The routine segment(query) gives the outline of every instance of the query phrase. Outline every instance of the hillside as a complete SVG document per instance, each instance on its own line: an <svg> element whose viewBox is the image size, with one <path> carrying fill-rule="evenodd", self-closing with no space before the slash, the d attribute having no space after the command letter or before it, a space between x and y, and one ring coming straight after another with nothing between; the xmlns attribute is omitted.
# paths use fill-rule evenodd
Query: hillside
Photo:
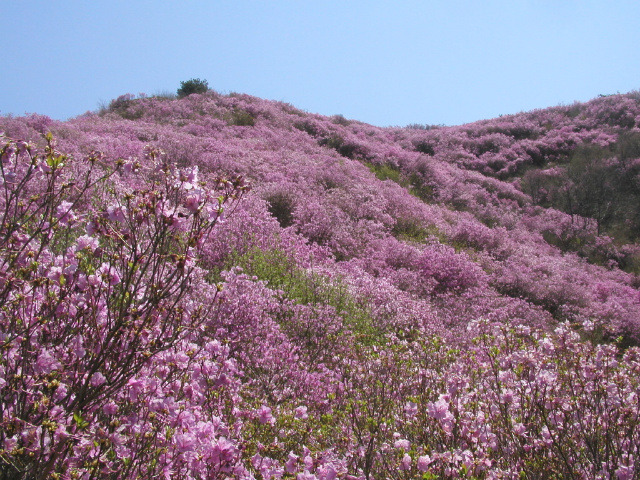
<svg viewBox="0 0 640 480"><path fill-rule="evenodd" d="M39 115L0 118L0 132L19 143L3 141L3 255L1 399L0 478L47 478L52 472L77 478L146 478L163 474L175 478L637 478L634 460L640 452L638 387L640 330L640 95L632 93L452 127L379 128L352 120L310 114L283 103L237 94L209 93L179 99L119 97L108 108L61 123Z"/></svg>

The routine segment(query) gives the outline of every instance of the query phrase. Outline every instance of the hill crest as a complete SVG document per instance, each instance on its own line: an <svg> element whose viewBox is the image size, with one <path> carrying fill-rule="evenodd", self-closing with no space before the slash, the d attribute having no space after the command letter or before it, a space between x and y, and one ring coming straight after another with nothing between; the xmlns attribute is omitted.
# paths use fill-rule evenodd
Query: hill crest
<svg viewBox="0 0 640 480"><path fill-rule="evenodd" d="M42 151L37 180L53 178L49 170L67 165L69 185L51 198L58 204L37 207L57 219L53 238L38 224L41 279L26 267L5 285L7 312L0 315L8 348L19 349L22 334L34 345L1 364L0 378L13 400L33 406L1 421L21 426L4 430L2 466L16 476L48 471L117 472L126 467L132 476L165 470L186 478L276 478L289 474L304 478L368 478L406 473L408 478L517 476L521 474L575 476L601 471L624 478L638 444L637 371L640 336L640 295L637 204L640 200L640 96L632 93L452 127L382 128L347 119L309 114L286 104L243 95L208 92L179 99L119 97L108 108L61 123L42 116L0 117L0 132L34 145L6 141L3 148L5 204L37 205L42 186L15 191L11 174L31 152ZM129 341L136 367L128 374L98 346L84 361L86 345L103 338ZM55 325L22 309L21 299L37 297L48 309L44 286L78 300L70 303L61 297ZM153 299L162 299L158 320L136 330L140 311ZM166 281L183 277L179 296L161 296ZM78 179L93 179L105 164L106 181L78 190ZM6 247L2 258L12 267L22 251ZM182 321L163 332L159 326L170 313ZM21 333L18 315L34 321L37 327ZM157 449L142 441L141 431L153 432ZM54 379L72 394L54 394ZM3 222L3 228L23 228L21 222ZM191 221L209 226L200 236ZM22 368L35 380L22 385ZM34 452L30 460L21 456L20 447ZM138 262L151 262L154 268L138 270ZM610 446L612 437L629 439Z"/></svg>

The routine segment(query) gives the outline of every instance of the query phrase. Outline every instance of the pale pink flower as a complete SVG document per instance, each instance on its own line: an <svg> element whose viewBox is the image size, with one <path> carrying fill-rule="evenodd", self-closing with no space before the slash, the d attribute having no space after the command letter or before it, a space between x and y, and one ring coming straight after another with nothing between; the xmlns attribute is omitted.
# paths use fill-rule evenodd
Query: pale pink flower
<svg viewBox="0 0 640 480"><path fill-rule="evenodd" d="M425 472L428 470L428 466L432 461L431 457L429 455L426 455L418 457L417 463L417 467L419 471Z"/></svg>
<svg viewBox="0 0 640 480"><path fill-rule="evenodd" d="M307 470L306 469L303 473L299 473L297 476L297 480L318 480L316 476L317 475L312 474Z"/></svg>
<svg viewBox="0 0 640 480"><path fill-rule="evenodd" d="M405 453L402 460L401 461L400 466L400 470L410 470L411 468L412 459L410 455Z"/></svg>
<svg viewBox="0 0 640 480"><path fill-rule="evenodd" d="M403 439L399 439L394 442L394 447L398 449L409 450L410 448L410 444L409 440Z"/></svg>
<svg viewBox="0 0 640 480"><path fill-rule="evenodd" d="M295 409L295 419L301 420L306 419L308 418L307 407L305 406L300 406Z"/></svg>
<svg viewBox="0 0 640 480"><path fill-rule="evenodd" d="M521 423L516 423L513 428L513 430L515 434L520 436L524 435L526 431L526 427Z"/></svg>
<svg viewBox="0 0 640 480"><path fill-rule="evenodd" d="M319 467L317 471L318 476L320 480L334 480L338 477L338 472L333 465L324 465Z"/></svg>
<svg viewBox="0 0 640 480"><path fill-rule="evenodd" d="M418 412L418 407L416 403L411 401L408 401L405 405L404 409L406 414L409 418L412 418L416 416Z"/></svg>
<svg viewBox="0 0 640 480"><path fill-rule="evenodd" d="M439 399L435 402L428 403L428 414L434 418L440 420L446 420L452 417L451 413L449 411L449 395L440 395Z"/></svg>
<svg viewBox="0 0 640 480"><path fill-rule="evenodd" d="M77 239L77 249L80 250L87 249L93 252L98 248L99 244L98 240L94 237L87 235L83 235Z"/></svg>
<svg viewBox="0 0 640 480"><path fill-rule="evenodd" d="M615 472L615 474L617 478L617 480L632 480L634 477L634 467L632 466L620 466Z"/></svg>
<svg viewBox="0 0 640 480"><path fill-rule="evenodd" d="M292 452L290 452L288 456L287 460L285 464L285 471L288 473L294 473L296 470L297 463L299 456L296 455Z"/></svg>
<svg viewBox="0 0 640 480"><path fill-rule="evenodd" d="M109 220L115 223L123 223L125 220L125 214L126 210L125 207L119 206L112 206L107 207L107 216Z"/></svg>
<svg viewBox="0 0 640 480"><path fill-rule="evenodd" d="M201 205L201 197L200 192L194 191L192 194L188 195L185 201L185 208L192 213L194 213L198 211Z"/></svg>
<svg viewBox="0 0 640 480"><path fill-rule="evenodd" d="M92 376L90 380L90 385L94 387L96 387L105 383L106 383L106 379L104 375L99 372L95 372Z"/></svg>
<svg viewBox="0 0 640 480"><path fill-rule="evenodd" d="M263 405L263 406L258 409L257 411L258 415L258 419L261 424L274 424L275 422L276 421L271 412L272 412L271 408L268 407Z"/></svg>
<svg viewBox="0 0 640 480"><path fill-rule="evenodd" d="M56 210L56 215L61 225L68 225L74 222L76 218L76 216L73 212L71 208L73 204L66 201L62 201L58 206Z"/></svg>
<svg viewBox="0 0 640 480"><path fill-rule="evenodd" d="M106 281L110 286L114 286L120 283L121 279L118 273L114 267L106 263L103 263L100 268L96 271L96 275L104 281Z"/></svg>

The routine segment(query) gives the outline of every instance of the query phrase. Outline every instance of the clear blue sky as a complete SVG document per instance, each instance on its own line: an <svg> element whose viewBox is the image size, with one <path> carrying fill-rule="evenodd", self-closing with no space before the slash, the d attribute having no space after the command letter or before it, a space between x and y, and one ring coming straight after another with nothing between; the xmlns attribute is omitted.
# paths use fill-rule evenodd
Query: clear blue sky
<svg viewBox="0 0 640 480"><path fill-rule="evenodd" d="M286 102L313 113L337 114L381 126L413 123L454 125L505 114L592 99L599 95L640 89L640 0L439 0L433 1L213 0L70 0L66 1L0 0L0 65L0 114L41 113L60 120L75 116L125 93L176 91L181 81L196 77L208 80L210 87L224 94L233 91Z"/></svg>

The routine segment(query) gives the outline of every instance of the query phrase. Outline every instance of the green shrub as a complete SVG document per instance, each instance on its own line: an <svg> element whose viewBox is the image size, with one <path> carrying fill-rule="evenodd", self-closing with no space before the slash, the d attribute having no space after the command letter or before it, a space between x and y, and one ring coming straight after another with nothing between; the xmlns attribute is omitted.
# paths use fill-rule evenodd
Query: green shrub
<svg viewBox="0 0 640 480"><path fill-rule="evenodd" d="M208 83L206 80L196 79L191 79L186 81L182 81L180 87L177 91L178 98L183 98L194 93L202 94L208 92Z"/></svg>
<svg viewBox="0 0 640 480"><path fill-rule="evenodd" d="M277 219L282 228L290 227L294 222L294 217L293 213L295 208L294 200L289 194L282 192L274 192L266 197L266 201L268 202L268 212Z"/></svg>
<svg viewBox="0 0 640 480"><path fill-rule="evenodd" d="M294 122L293 127L297 129L305 132L309 134L310 136L315 137L319 135L320 131L316 125L311 122L307 120L302 121Z"/></svg>
<svg viewBox="0 0 640 480"><path fill-rule="evenodd" d="M135 95L129 93L120 96L110 102L107 108L101 110L101 114L108 112L112 112L121 116L122 118L130 120L136 120L140 118L144 115L144 111L141 105L136 100Z"/></svg>
<svg viewBox="0 0 640 480"><path fill-rule="evenodd" d="M444 127L442 124L438 125L423 124L413 123L414 124L409 124L405 127L406 129L417 130L427 130L438 129Z"/></svg>
<svg viewBox="0 0 640 480"><path fill-rule="evenodd" d="M393 181L403 186L406 182L403 181L400 170L393 166L388 164L373 165L373 171L378 179L383 181L388 179Z"/></svg>
<svg viewBox="0 0 640 480"><path fill-rule="evenodd" d="M434 227L425 227L419 220L408 217L398 217L392 229L392 233L397 239L405 241L424 242L428 237L441 233Z"/></svg>
<svg viewBox="0 0 640 480"><path fill-rule="evenodd" d="M369 162L365 162L365 164L369 169L378 179L382 181L387 180L391 180L401 186L406 187L409 185L405 178L403 177L399 168L387 163L383 164L378 164Z"/></svg>
<svg viewBox="0 0 640 480"><path fill-rule="evenodd" d="M434 188L430 185L424 181L420 175L416 173L412 173L409 177L410 186L409 187L409 192L413 195L419 198L423 201L429 203L434 201L435 195Z"/></svg>
<svg viewBox="0 0 640 480"><path fill-rule="evenodd" d="M241 109L235 109L227 115L225 117L228 125L241 126L255 126L255 117L249 112L245 110Z"/></svg>
<svg viewBox="0 0 640 480"><path fill-rule="evenodd" d="M177 98L177 97L176 93L169 91L159 91L151 96L152 98L162 100L173 100Z"/></svg>
<svg viewBox="0 0 640 480"><path fill-rule="evenodd" d="M332 122L339 125L346 126L350 125L351 122L342 115L340 114L336 114L338 115L333 115L331 118Z"/></svg>
<svg viewBox="0 0 640 480"><path fill-rule="evenodd" d="M435 149L433 144L427 141L423 140L415 143L414 146L415 150L419 152L424 154L433 156L435 153Z"/></svg>
<svg viewBox="0 0 640 480"><path fill-rule="evenodd" d="M346 141L341 137L337 135L334 135L329 137L323 138L318 141L319 145L328 147L336 150L341 155L347 158L353 159L358 158L365 158L365 153L362 146L352 142Z"/></svg>

